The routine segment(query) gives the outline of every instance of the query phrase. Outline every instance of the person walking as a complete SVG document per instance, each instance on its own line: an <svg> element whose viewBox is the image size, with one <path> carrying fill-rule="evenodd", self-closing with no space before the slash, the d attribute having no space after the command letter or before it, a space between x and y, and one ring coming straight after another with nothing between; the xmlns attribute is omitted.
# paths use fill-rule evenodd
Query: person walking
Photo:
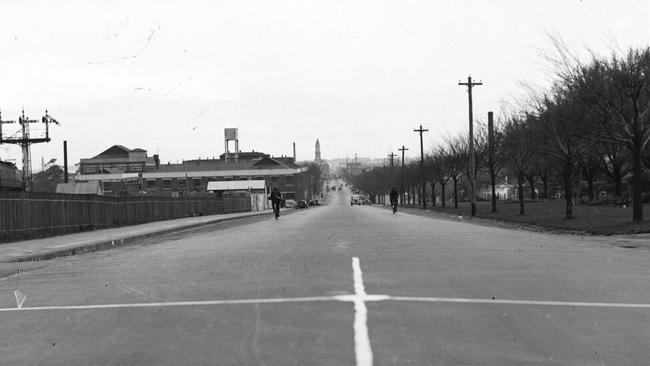
<svg viewBox="0 0 650 366"><path fill-rule="evenodd" d="M269 197L272 203L272 206L276 221L279 217L280 207L282 200L282 195L276 186L275 188L273 188Z"/></svg>

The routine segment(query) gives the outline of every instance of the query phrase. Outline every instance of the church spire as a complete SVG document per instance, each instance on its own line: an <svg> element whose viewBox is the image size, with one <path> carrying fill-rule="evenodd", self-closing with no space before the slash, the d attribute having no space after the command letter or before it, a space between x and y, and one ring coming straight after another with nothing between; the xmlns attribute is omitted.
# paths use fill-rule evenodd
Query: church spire
<svg viewBox="0 0 650 366"><path fill-rule="evenodd" d="M315 161L320 161L321 159L320 144L318 138L315 145Z"/></svg>

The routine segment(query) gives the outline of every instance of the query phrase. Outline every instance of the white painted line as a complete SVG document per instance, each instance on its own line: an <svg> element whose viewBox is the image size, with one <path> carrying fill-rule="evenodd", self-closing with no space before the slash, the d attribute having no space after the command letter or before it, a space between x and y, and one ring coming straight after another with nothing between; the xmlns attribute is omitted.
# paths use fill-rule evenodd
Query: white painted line
<svg viewBox="0 0 650 366"><path fill-rule="evenodd" d="M17 305L17 309L21 309L26 299L27 295L24 294L18 290L15 290L14 293Z"/></svg>
<svg viewBox="0 0 650 366"><path fill-rule="evenodd" d="M354 283L355 295L353 299L355 311L354 331L356 366L371 366L373 362L373 356L368 333L367 320L367 308L365 302L366 295L359 259L358 257L353 257L352 260Z"/></svg>
<svg viewBox="0 0 650 366"><path fill-rule="evenodd" d="M197 301L161 302L151 303L133 303L111 304L85 305L73 305L51 306L13 308L0 308L0 312L21 311L67 310L85 310L102 309L125 308L139 308L162 307L195 306L218 305L247 304L291 303L308 302L342 301L333 296L323 296L321 297L282 298L257 299L221 300Z"/></svg>
<svg viewBox="0 0 650 366"><path fill-rule="evenodd" d="M527 305L550 306L585 307L626 308L650 309L650 304L638 303L620 303L549 301L523 300L497 299L449 298L431 297L411 297L367 294L361 296L354 294L329 296L293 298L245 299L223 300L193 301L142 303L103 304L91 305L72 305L29 307L22 307L21 300L24 304L26 295L14 292L19 308L0 308L0 312L21 311L68 310L88 310L97 309L130 308L165 307L219 305L279 303L319 302L336 301L346 302L391 301L416 302L484 304L497 305Z"/></svg>
<svg viewBox="0 0 650 366"><path fill-rule="evenodd" d="M507 305L527 305L550 306L583 307L627 308L631 308L650 309L650 304L636 303L616 303L594 302L581 302L559 301L516 300L506 299L485 299L463 298L419 297L389 296L386 300L396 301L417 302L452 303L482 304Z"/></svg>

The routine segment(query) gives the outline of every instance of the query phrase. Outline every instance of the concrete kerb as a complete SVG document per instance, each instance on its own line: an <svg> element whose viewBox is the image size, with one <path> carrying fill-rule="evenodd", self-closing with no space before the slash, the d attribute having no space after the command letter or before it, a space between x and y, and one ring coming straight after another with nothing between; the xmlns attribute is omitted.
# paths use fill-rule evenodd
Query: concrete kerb
<svg viewBox="0 0 650 366"><path fill-rule="evenodd" d="M59 257L70 256L115 248L131 244L144 239L161 236L179 231L191 229L218 223L259 216L272 214L272 211L259 211L248 215L224 217L216 217L212 220L202 222L176 226L171 228L165 228L158 230L153 230L145 233L121 236L117 236L113 238L96 241L91 241L71 247L61 248L46 248L39 252L22 255L18 255L7 258L0 259L0 262L5 263L27 262L36 261L47 260Z"/></svg>

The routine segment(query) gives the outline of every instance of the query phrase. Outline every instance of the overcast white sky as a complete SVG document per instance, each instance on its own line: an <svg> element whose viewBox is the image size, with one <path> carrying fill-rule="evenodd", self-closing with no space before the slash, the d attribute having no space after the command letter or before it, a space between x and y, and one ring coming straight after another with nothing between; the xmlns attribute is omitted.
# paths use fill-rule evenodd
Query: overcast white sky
<svg viewBox="0 0 650 366"><path fill-rule="evenodd" d="M650 1L520 1L350 1L264 0L146 1L4 1L0 3L0 106L3 120L17 119L23 106L28 117L41 118L45 108L62 124L51 129L52 143L32 146L32 162L37 171L42 158L62 160L62 140L68 140L70 165L116 144L147 149L150 155L159 153L163 162L217 156L224 151L223 128L239 127L241 149L261 151L275 155L292 155L292 141L297 143L298 160L313 159L315 140L320 139L323 158L368 157L383 158L405 144L411 156L419 156L419 138L412 130L421 124L430 131L425 134L425 150L431 149L443 136L467 130L467 93L457 82L470 74L485 85L474 88L474 118L485 121L488 110L499 111L502 105L526 94L522 81L541 87L548 85L550 67L542 55L553 50L548 34L561 37L575 53L589 48L606 55L613 49L648 46L650 39ZM20 167L20 149L0 145L0 160L15 159Z"/></svg>

